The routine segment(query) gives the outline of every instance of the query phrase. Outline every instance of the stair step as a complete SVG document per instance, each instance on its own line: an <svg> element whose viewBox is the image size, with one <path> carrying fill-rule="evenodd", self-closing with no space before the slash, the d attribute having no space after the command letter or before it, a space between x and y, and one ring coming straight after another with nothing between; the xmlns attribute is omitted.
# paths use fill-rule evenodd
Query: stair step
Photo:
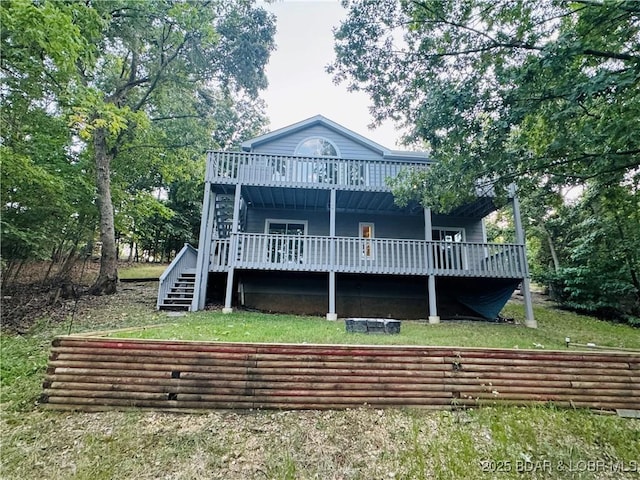
<svg viewBox="0 0 640 480"><path fill-rule="evenodd" d="M163 303L159 305L160 310L181 311L189 311L189 306L185 305L175 304L169 304Z"/></svg>
<svg viewBox="0 0 640 480"><path fill-rule="evenodd" d="M188 298L166 298L163 300L163 304L168 305L191 305L192 301L192 299Z"/></svg>
<svg viewBox="0 0 640 480"><path fill-rule="evenodd" d="M188 295L177 293L170 293L165 297L165 301L169 300L174 301L187 301L191 302L193 298L193 295Z"/></svg>

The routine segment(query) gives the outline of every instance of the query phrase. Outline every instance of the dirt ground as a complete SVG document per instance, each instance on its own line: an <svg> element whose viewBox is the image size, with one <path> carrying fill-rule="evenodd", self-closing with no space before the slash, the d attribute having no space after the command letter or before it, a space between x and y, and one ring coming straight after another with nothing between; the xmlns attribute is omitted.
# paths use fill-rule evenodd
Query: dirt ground
<svg viewBox="0 0 640 480"><path fill-rule="evenodd" d="M61 281L55 277L55 270L47 276L48 267L47 263L35 263L24 267L17 278L3 279L1 302L1 327L4 332L23 334L29 332L41 319L46 318L48 322L55 324L82 318L101 307L106 307L105 311L110 311L110 307L129 304L139 309L155 309L158 282L121 282L116 295L95 296L86 293L89 287L97 276L100 264L90 261L85 264L78 263L73 270L69 281Z"/></svg>

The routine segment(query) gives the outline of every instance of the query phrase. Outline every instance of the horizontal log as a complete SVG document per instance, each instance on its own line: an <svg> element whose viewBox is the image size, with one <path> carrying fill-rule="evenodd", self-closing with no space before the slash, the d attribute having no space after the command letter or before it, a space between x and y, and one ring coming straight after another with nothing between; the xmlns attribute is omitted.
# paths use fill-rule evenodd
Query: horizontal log
<svg viewBox="0 0 640 480"><path fill-rule="evenodd" d="M88 347L84 352L74 351L53 351L50 360L71 360L93 362L107 362L125 358L133 361L148 362L151 358L161 363L170 362L184 364L234 364L238 363L260 365L267 363L283 362L287 364L296 363L326 363L330 362L337 363L356 363L361 364L382 363L397 364L398 366L407 365L444 364L444 357L359 356L347 355L342 356L298 355L266 355L230 354L215 352L204 353L188 352L173 352L169 355L148 350L123 350L116 355L106 350L89 351Z"/></svg>
<svg viewBox="0 0 640 480"><path fill-rule="evenodd" d="M320 369L314 369L310 371L303 369L283 369L263 371L248 370L241 368L234 368L208 372L174 372L181 381L195 382L206 381L262 381L269 382L292 381L298 382L303 381L314 382L323 381L326 376L326 370ZM76 381L80 379L86 382L112 382L119 378L128 378L132 381L147 381L153 381L166 379L175 380L171 371L95 369L87 368L67 368L59 367L48 373L45 378L52 380L56 379L60 381ZM373 381L391 383L395 382L399 383L403 382L421 384L436 384L440 385L444 383L442 373L429 371L425 372L416 371L406 372L397 372L381 370L361 371L353 369L349 370L337 370L338 375L331 375L331 379L336 382L369 382Z"/></svg>
<svg viewBox="0 0 640 480"><path fill-rule="evenodd" d="M348 362L261 362L258 366L239 361L229 360L218 360L194 364L190 363L178 363L179 359L164 359L149 358L146 362L136 361L138 359L123 359L113 358L114 361L90 361L61 359L49 361L49 367L56 368L60 367L93 368L98 369L149 370L208 372L215 372L221 367L237 367L241 369L250 369L256 372L264 371L276 368L287 370L293 369L316 368L326 369L325 373L330 375L332 369L357 369L364 372L369 368L373 368L404 371L422 371L426 370L439 371L451 370L452 366L445 364L428 364L424 365L376 363L376 364Z"/></svg>
<svg viewBox="0 0 640 480"><path fill-rule="evenodd" d="M501 392L496 395L490 392L478 392L469 391L465 392L459 392L461 398L496 399L525 400L554 401L574 401L587 402L591 401L595 402L625 404L628 408L640 408L640 399L620 396L584 396L568 394L559 394L545 393L541 394L535 393L519 393Z"/></svg>
<svg viewBox="0 0 640 480"><path fill-rule="evenodd" d="M380 356L443 356L452 354L452 348L376 346L324 345L326 344L310 345L280 344L252 344L213 342L181 341L173 341L146 339L112 339L85 337L59 337L53 340L53 347L74 347L98 349L119 350L132 348L141 350L168 351L174 352L181 351L245 353L251 353L293 355L318 355L329 356L333 355Z"/></svg>
<svg viewBox="0 0 640 480"><path fill-rule="evenodd" d="M102 397L95 395L69 397L52 394L48 396L48 403L53 404L86 405L111 405L177 408L181 405L187 408L241 408L245 409L254 408L273 408L277 405L283 408L295 408L290 405L308 405L304 408L312 408L323 405L330 405L336 408L342 408L369 405L391 406L414 405L423 406L450 405L451 398L429 398L427 403L423 398L415 398L397 397L393 398L373 397L342 398L336 397L276 397L272 398L256 396L252 397L232 396L219 396L209 395L205 398L196 396L182 395L182 400L164 400L156 398L145 398L142 394L136 398L116 397ZM211 407L211 405L225 405L217 407Z"/></svg>
<svg viewBox="0 0 640 480"><path fill-rule="evenodd" d="M562 408L583 408L612 411L612 410L628 408L626 405L614 402L582 401L560 401L556 400L552 401L544 400L533 401L521 400L495 399L460 399L455 404L464 407L500 406L547 406L551 405Z"/></svg>
<svg viewBox="0 0 640 480"><path fill-rule="evenodd" d="M403 406L386 403L361 403L321 402L316 403L310 402L268 402L264 403L256 402L230 402L226 401L214 402L189 402L173 401L169 402L147 401L130 401L114 399L105 399L104 403L97 403L92 399L73 399L69 402L67 398L52 397L50 403L46 404L46 408L61 410L94 411L138 409L150 409L164 411L198 411L204 409L279 409L316 410L339 409L358 407L368 407L373 408L389 406ZM414 408L440 410L448 410L452 408L450 404L430 405L415 404L410 406Z"/></svg>
<svg viewBox="0 0 640 480"><path fill-rule="evenodd" d="M265 405L272 403L312 403L316 404L325 403L349 405L361 405L365 404L372 405L449 405L452 399L451 395L435 397L379 396L379 395L343 397L314 395L309 392L305 395L299 394L287 395L283 391L283 395L271 396L262 395L258 394L251 397L227 397L227 401L240 402L245 398L251 398L254 403ZM213 402L221 399L214 395L196 395L184 394L179 396L181 401L195 405L199 402Z"/></svg>
<svg viewBox="0 0 640 480"><path fill-rule="evenodd" d="M328 390L307 390L296 388L288 389L264 388L260 389L221 387L213 389L173 389L162 386L158 387L122 384L109 386L96 384L80 384L72 389L68 389L64 392L70 397L97 398L106 398L167 400L178 399L205 400L229 398L241 398L248 399L286 397L305 397L342 399L344 401L357 401L361 398L375 398L379 399L392 398L420 398L425 399L425 403L429 403L428 399L437 398L453 398L452 392L436 391L399 391L387 389L381 389L341 390L336 392ZM46 396L60 396L60 391L53 384L52 387L43 389Z"/></svg>
<svg viewBox="0 0 640 480"><path fill-rule="evenodd" d="M602 368L627 370L631 368L629 362L594 362L586 360L576 360L570 361L564 360L560 361L539 359L535 358L520 359L511 359L507 360L498 358L480 358L482 357L467 358L445 357L445 363L455 363L459 365L464 369L470 365L503 365L507 364L511 366L529 366L533 365L553 369L557 367L568 368L590 368L597 369Z"/></svg>
<svg viewBox="0 0 640 480"><path fill-rule="evenodd" d="M558 366L556 367L547 367L543 368L534 364L526 366L520 365L493 365L471 364L463 364L457 372L503 372L534 373L538 373L542 370L550 374L573 374L580 375L585 374L607 376L619 376L630 377L636 374L632 371L627 369L585 368L567 368Z"/></svg>
<svg viewBox="0 0 640 480"><path fill-rule="evenodd" d="M101 369L91 368L91 364L87 366L90 368L85 367L63 366L50 366L47 370L47 377L64 376L66 375L75 377L78 376L86 376L90 377L97 376L110 376L121 377L126 373L126 377L157 378L171 378L172 374L171 369L160 370L128 369ZM240 367L238 370L243 371ZM49 362L50 365L54 362Z"/></svg>
<svg viewBox="0 0 640 480"><path fill-rule="evenodd" d="M574 373L565 373L549 372L545 369L545 373L539 373L527 372L524 377L522 372L486 370L482 372L466 371L458 371L444 372L444 377L449 378L455 377L457 379L465 378L478 379L485 381L519 379L524 378L534 380L545 380L568 381L566 382L585 380L585 381L598 382L605 380L610 382L625 383L636 383L640 382L640 376L634 376L634 373L629 371L617 371L615 375L611 375L610 371L606 370L599 375L584 374L584 372Z"/></svg>
<svg viewBox="0 0 640 480"><path fill-rule="evenodd" d="M171 381L165 380L161 382L156 381L142 382L137 378L135 383L126 378L118 378L111 382L91 382L75 381L45 380L46 388L50 389L67 390L119 390L123 391L192 393L207 392L220 392L226 389L233 389L239 392L265 390L280 390L284 389L297 390L308 390L327 391L338 396L345 396L345 392L362 391L390 391L399 393L410 392L445 392L445 385L411 384L357 383L342 383L268 382L195 382Z"/></svg>
<svg viewBox="0 0 640 480"><path fill-rule="evenodd" d="M640 364L640 354L625 352L602 352L554 350L500 349L483 348L404 346L364 346L342 345L324 345L262 344L242 343L140 339L106 339L102 337L65 336L54 339L53 346L86 346L90 344L92 348L109 348L116 349L129 348L159 350L176 351L207 351L245 353L264 353L334 355L351 354L359 355L446 356L455 357L476 356L484 358L535 358L553 360L574 360L628 362Z"/></svg>
<svg viewBox="0 0 640 480"><path fill-rule="evenodd" d="M620 396L640 399L640 390L604 388L594 389L560 388L549 387L545 386L541 387L537 387L532 384L528 386L508 386L496 387L476 385L449 385L445 386L445 391L458 392L468 394L471 392L483 392L505 396L509 396L513 394L528 394L535 395L539 394L585 396L583 397L594 398L604 396Z"/></svg>
<svg viewBox="0 0 640 480"><path fill-rule="evenodd" d="M634 391L640 394L640 377L634 379L630 377L628 382L620 382L603 377L600 381L571 381L571 385L573 388L596 389L602 388L604 385L608 385L608 388L626 388L630 387Z"/></svg>
<svg viewBox="0 0 640 480"><path fill-rule="evenodd" d="M399 379L371 377L361 377L359 382L354 382L354 377L332 377L322 382L308 382L308 378L303 376L280 376L276 379L251 380L245 377L229 380L216 378L204 380L177 379L168 377L162 378L127 377L124 371L121 376L94 376L50 375L45 377L45 382L49 388L68 389L76 388L83 389L90 385L98 385L95 389L114 389L121 384L128 384L139 386L136 391L186 391L195 392L226 387L243 389L294 388L338 391L342 390L367 389L376 387L401 391L466 391L533 392L571 392L575 394L583 393L588 396L605 395L620 395L640 397L640 384L629 384L623 389L619 383L589 382L584 386L572 385L568 382L552 382L530 381L526 379L490 382L480 382L474 379L458 379L455 384L448 384L429 382L422 383L418 382L402 383ZM163 387L158 390L154 387Z"/></svg>

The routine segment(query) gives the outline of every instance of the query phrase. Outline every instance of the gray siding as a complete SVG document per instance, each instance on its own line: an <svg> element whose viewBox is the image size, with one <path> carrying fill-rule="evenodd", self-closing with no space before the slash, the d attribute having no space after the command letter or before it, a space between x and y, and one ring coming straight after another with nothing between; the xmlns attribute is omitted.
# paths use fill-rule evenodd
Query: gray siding
<svg viewBox="0 0 640 480"><path fill-rule="evenodd" d="M291 220L308 221L308 228L307 235L322 236L329 236L329 212L313 212L297 210L275 209L249 209L247 216L247 233L265 233L265 223L266 219L280 219Z"/></svg>
<svg viewBox="0 0 640 480"><path fill-rule="evenodd" d="M315 125L309 127L258 145L253 150L254 153L266 153L284 155L293 155L298 144L305 139L309 137L323 137L333 142L338 148L342 158L355 159L382 159L382 155L351 139L322 125Z"/></svg>
<svg viewBox="0 0 640 480"><path fill-rule="evenodd" d="M485 240L483 235L482 220L448 216L434 215L432 221L433 228L440 227L460 227L465 228L465 241L470 242L483 243Z"/></svg>
<svg viewBox="0 0 640 480"><path fill-rule="evenodd" d="M388 238L421 240L425 238L424 231L424 220L422 216L405 216L343 213L337 212L336 217L336 236L357 237L359 233L359 223L363 222L374 223L375 227L374 233L376 238ZM313 212L297 210L275 209L250 209L247 214L247 233L264 233L266 218L276 219L308 221L308 235L329 236L329 212ZM465 241L480 243L484 242L481 220L442 216L434 216L432 223L434 228L439 227L461 227L465 229Z"/></svg>

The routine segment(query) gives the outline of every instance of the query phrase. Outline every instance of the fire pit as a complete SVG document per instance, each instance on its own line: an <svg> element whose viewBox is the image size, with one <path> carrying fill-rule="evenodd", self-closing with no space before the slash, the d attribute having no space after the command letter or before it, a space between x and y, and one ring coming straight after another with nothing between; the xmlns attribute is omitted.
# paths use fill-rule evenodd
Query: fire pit
<svg viewBox="0 0 640 480"><path fill-rule="evenodd" d="M346 331L349 333L372 333L395 334L400 334L401 321L393 319L356 318L347 318L345 321Z"/></svg>

